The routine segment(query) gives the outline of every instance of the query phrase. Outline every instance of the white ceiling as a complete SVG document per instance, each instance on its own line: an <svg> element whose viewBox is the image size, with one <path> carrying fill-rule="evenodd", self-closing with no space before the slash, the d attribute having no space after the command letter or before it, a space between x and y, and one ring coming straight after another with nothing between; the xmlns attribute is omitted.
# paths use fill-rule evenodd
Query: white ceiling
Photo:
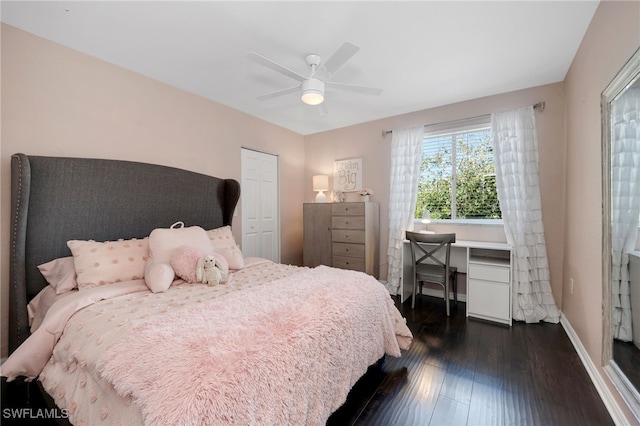
<svg viewBox="0 0 640 426"><path fill-rule="evenodd" d="M562 81L598 5L598 1L351 1L256 1L99 1L3 1L0 17L3 22L45 38L236 109L304 135L470 99ZM265 101L255 100L257 96L296 85L296 81L246 59L247 52L255 52L306 76L309 72L303 56L313 52L327 59L347 40L361 49L331 80L341 82L384 89L381 96L327 90L325 105L329 114L321 117L317 108L303 104L297 92Z"/></svg>

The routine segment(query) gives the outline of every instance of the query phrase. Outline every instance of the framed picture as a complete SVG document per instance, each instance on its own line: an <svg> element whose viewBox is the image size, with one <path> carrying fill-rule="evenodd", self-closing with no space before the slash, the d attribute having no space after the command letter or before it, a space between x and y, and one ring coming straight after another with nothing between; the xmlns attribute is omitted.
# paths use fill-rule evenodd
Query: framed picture
<svg viewBox="0 0 640 426"><path fill-rule="evenodd" d="M346 160L334 161L334 167L333 186L335 191L348 192L359 191L362 187L362 159L350 159Z"/></svg>

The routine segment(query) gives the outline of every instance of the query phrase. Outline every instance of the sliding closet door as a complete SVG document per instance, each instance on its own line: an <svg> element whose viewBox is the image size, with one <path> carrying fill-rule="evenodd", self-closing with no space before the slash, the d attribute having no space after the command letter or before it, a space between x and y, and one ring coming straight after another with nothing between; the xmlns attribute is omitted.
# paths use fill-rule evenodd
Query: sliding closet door
<svg viewBox="0 0 640 426"><path fill-rule="evenodd" d="M279 262L280 258L278 176L278 156L242 148L242 184L241 191L242 213L242 251L244 256L260 257Z"/></svg>

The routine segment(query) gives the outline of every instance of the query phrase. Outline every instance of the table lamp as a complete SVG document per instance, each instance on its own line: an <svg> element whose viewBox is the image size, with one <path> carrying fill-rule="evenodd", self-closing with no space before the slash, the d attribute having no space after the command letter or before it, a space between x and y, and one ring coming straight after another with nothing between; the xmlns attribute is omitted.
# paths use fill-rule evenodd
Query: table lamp
<svg viewBox="0 0 640 426"><path fill-rule="evenodd" d="M315 203L325 203L327 200L326 196L323 191L328 191L329 187L329 176L325 175L314 175L313 178L313 190L318 192L315 199Z"/></svg>
<svg viewBox="0 0 640 426"><path fill-rule="evenodd" d="M435 232L429 231L428 230L428 224L431 223L430 216L430 211L425 209L422 216L421 223L425 224L425 230L419 232L431 234Z"/></svg>

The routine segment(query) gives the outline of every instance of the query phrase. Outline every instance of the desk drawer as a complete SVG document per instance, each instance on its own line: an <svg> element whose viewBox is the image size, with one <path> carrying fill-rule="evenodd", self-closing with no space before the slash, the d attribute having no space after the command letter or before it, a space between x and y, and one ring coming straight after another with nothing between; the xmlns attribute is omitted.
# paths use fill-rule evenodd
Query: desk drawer
<svg viewBox="0 0 640 426"><path fill-rule="evenodd" d="M365 248L363 244L336 243L333 243L332 248L332 253L337 256L344 256L362 258L364 259L365 253Z"/></svg>
<svg viewBox="0 0 640 426"><path fill-rule="evenodd" d="M334 229L332 232L332 242L353 243L364 244L365 240L365 230L345 230Z"/></svg>
<svg viewBox="0 0 640 426"><path fill-rule="evenodd" d="M468 315L472 316L476 316L487 319L492 319L509 322L511 317L510 312L511 307L510 300L510 285L494 281L489 281L469 278L467 300Z"/></svg>
<svg viewBox="0 0 640 426"><path fill-rule="evenodd" d="M332 216L332 228L337 229L365 229L365 218L362 216Z"/></svg>
<svg viewBox="0 0 640 426"><path fill-rule="evenodd" d="M468 273L469 279L475 279L507 283L510 283L510 268L507 266L501 266L480 264L469 262L469 268Z"/></svg>
<svg viewBox="0 0 640 426"><path fill-rule="evenodd" d="M358 271L365 272L365 262L363 258L358 258L338 256L333 256L332 261L332 266L338 268L354 270Z"/></svg>

